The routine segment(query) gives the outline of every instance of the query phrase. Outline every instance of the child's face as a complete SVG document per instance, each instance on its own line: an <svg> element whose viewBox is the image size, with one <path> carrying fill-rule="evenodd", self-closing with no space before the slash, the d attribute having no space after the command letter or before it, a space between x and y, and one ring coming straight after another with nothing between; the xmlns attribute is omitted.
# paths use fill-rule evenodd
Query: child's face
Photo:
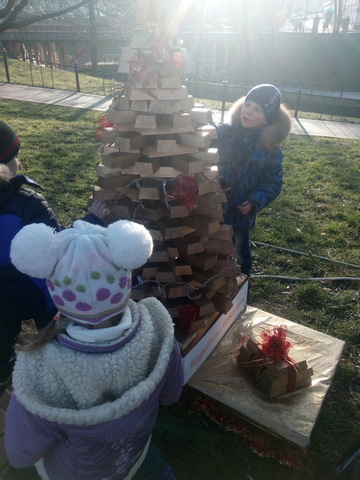
<svg viewBox="0 0 360 480"><path fill-rule="evenodd" d="M18 156L15 156L13 159L6 164L10 170L14 177L15 176L16 176L19 169L20 167L21 169L21 164L19 160L18 161Z"/></svg>
<svg viewBox="0 0 360 480"><path fill-rule="evenodd" d="M259 128L265 125L266 122L264 114L262 110L256 103L252 102L246 102L242 108L240 115L240 121L243 128L248 128L250 129Z"/></svg>

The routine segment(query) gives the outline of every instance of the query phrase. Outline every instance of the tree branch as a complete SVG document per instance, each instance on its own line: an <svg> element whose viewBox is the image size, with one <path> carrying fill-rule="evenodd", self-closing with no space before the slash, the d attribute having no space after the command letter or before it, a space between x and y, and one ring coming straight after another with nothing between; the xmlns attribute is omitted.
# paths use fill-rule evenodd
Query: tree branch
<svg viewBox="0 0 360 480"><path fill-rule="evenodd" d="M24 8L28 4L29 0L21 0L19 4L13 8L15 0L9 0L7 5L0 13L0 18L6 16L5 14L1 15L6 9L7 13L7 17L0 25L0 32L2 32L11 29L18 29L37 22L51 18L54 18L75 10L90 3L91 0L83 0L79 2L72 6L59 10L55 12L47 13L32 16L20 21L13 21ZM9 14L9 9L12 10ZM93 2L95 3L98 1L96 0Z"/></svg>
<svg viewBox="0 0 360 480"><path fill-rule="evenodd" d="M0 10L0 18L2 18L6 17L10 14L12 9L13 9L14 5L14 4L16 0L8 0L7 4L6 5L3 9Z"/></svg>

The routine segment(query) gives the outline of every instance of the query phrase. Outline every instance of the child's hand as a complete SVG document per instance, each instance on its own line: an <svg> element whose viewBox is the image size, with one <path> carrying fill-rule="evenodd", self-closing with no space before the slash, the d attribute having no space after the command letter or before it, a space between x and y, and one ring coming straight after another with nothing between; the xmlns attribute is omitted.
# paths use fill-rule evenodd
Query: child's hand
<svg viewBox="0 0 360 480"><path fill-rule="evenodd" d="M237 206L237 207L241 214L246 215L252 210L253 206L251 202L250 201L246 201L241 204Z"/></svg>
<svg viewBox="0 0 360 480"><path fill-rule="evenodd" d="M91 213L95 215L102 220L104 217L110 213L110 209L107 207L106 202L99 200L93 202L89 210L90 212Z"/></svg>

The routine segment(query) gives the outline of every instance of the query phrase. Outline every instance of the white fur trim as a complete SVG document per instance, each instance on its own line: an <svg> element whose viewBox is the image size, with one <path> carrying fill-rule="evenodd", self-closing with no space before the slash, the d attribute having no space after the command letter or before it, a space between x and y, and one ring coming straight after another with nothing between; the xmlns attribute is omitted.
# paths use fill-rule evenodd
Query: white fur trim
<svg viewBox="0 0 360 480"><path fill-rule="evenodd" d="M174 328L172 320L166 309L156 298L151 297L136 303L130 299L129 304L135 324L140 310L142 318L141 326L136 335L126 344L117 351L108 355L86 354L63 347L56 342L50 342L41 349L30 354L19 352L13 375L13 386L16 397L27 410L42 418L60 423L82 425L94 425L121 417L131 412L153 393L166 371L173 346ZM117 392L118 398L111 402L96 404L101 400L103 392L110 389ZM153 366L149 374L149 365Z"/></svg>
<svg viewBox="0 0 360 480"><path fill-rule="evenodd" d="M132 270L141 266L146 263L152 252L153 244L151 235L147 229L144 226L137 223L125 220L121 220L109 225L107 232L108 244L111 258L116 265Z"/></svg>
<svg viewBox="0 0 360 480"><path fill-rule="evenodd" d="M56 252L54 238L54 229L44 224L31 224L22 228L14 238L11 245L10 257L12 262L20 272L39 278L46 278L51 274L56 262Z"/></svg>

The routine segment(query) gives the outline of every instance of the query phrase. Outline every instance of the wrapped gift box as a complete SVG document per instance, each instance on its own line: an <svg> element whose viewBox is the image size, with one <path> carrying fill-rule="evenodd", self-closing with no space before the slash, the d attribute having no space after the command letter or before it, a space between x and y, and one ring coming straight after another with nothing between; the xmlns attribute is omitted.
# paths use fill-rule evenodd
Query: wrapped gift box
<svg viewBox="0 0 360 480"><path fill-rule="evenodd" d="M311 434L322 405L329 388L344 347L343 341L266 312L248 306L243 314L239 316L206 360L191 378L184 396L184 401L190 397L189 410L194 412L203 411L219 424L239 434L251 447L257 453L275 458L280 461L295 466L301 464L311 444ZM264 330L270 330L279 325L286 325L288 340L305 360L313 367L312 385L271 399L258 387L245 369L240 369L235 361L241 336L255 338Z"/></svg>
<svg viewBox="0 0 360 480"><path fill-rule="evenodd" d="M281 326L271 331L266 331L261 334L264 339L265 345L262 344L262 338L254 339L247 337L242 337L237 359L238 367L247 370L267 396L271 398L312 385L311 384L311 377L313 374L313 370L304 357L286 340L287 330L285 326ZM265 349L271 350L270 342L274 339L274 353ZM273 358L272 353L277 357Z"/></svg>

